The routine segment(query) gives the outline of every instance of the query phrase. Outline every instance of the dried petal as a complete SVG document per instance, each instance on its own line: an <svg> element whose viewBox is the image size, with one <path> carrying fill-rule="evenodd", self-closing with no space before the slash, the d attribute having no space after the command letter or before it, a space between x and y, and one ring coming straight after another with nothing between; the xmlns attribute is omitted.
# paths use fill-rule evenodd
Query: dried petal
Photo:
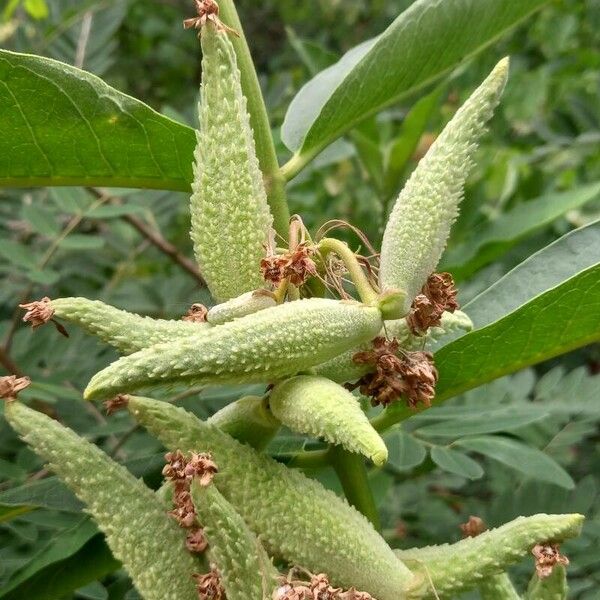
<svg viewBox="0 0 600 600"><path fill-rule="evenodd" d="M229 32L237 36L240 36L235 30L225 25L219 18L219 6L215 0L195 0L195 3L198 16L196 17L185 19L183 23L185 29L192 29L190 28L201 29L209 20L216 26L217 30Z"/></svg>
<svg viewBox="0 0 600 600"><path fill-rule="evenodd" d="M122 394L104 402L104 405L107 415L111 415L119 410L127 407L129 400L129 396Z"/></svg>
<svg viewBox="0 0 600 600"><path fill-rule="evenodd" d="M198 574L194 574L193 577L196 581L199 600L226 600L225 592L221 584L220 576L215 567L212 567L210 572L204 575Z"/></svg>
<svg viewBox="0 0 600 600"><path fill-rule="evenodd" d="M207 322L207 317L208 311L207 307L200 303L194 303L187 312L182 318L182 320L191 322L202 323Z"/></svg>
<svg viewBox="0 0 600 600"><path fill-rule="evenodd" d="M20 304L19 307L24 309L27 311L23 318L23 322L30 322L34 329L46 323L51 320L55 312L51 305L51 301L49 297L45 297L40 300L24 304Z"/></svg>
<svg viewBox="0 0 600 600"><path fill-rule="evenodd" d="M186 546L189 551L195 553L201 553L205 551L208 545L208 542L204 534L204 530L200 527L197 527L192 529L186 538Z"/></svg>
<svg viewBox="0 0 600 600"><path fill-rule="evenodd" d="M484 522L481 518L474 516L470 516L468 521L466 523L459 525L463 533L464 537L475 537L486 531L487 528Z"/></svg>
<svg viewBox="0 0 600 600"><path fill-rule="evenodd" d="M0 377L0 398L6 399L8 401L16 400L18 393L30 385L31 381L29 377L18 377L15 375L10 375L8 376Z"/></svg>
<svg viewBox="0 0 600 600"><path fill-rule="evenodd" d="M565 556L560 554L559 544L555 543L547 543L545 544L538 544L532 549L532 553L535 559L535 566L538 577L541 579L545 578L551 575L554 567L558 564L566 566L569 565L569 559Z"/></svg>

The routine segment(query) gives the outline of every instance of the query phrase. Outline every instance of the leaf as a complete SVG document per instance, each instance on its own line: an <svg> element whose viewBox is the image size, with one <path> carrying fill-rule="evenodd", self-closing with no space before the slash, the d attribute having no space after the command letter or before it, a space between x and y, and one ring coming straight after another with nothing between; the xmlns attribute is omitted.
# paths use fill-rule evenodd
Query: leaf
<svg viewBox="0 0 600 600"><path fill-rule="evenodd" d="M123 205L109 205L96 207L86 212L86 217L90 218L105 219L120 217L132 214L140 213L144 212L144 208L140 206L129 204Z"/></svg>
<svg viewBox="0 0 600 600"><path fill-rule="evenodd" d="M482 436L475 438L467 438L457 441L455 445L477 452L497 461L531 478L555 484L566 489L571 489L575 486L572 478L564 469L548 456L539 450L512 439L500 436Z"/></svg>
<svg viewBox="0 0 600 600"><path fill-rule="evenodd" d="M102 248L106 242L102 237L83 234L71 234L63 239L60 244L60 247L64 249L75 250L96 250Z"/></svg>
<svg viewBox="0 0 600 600"><path fill-rule="evenodd" d="M563 236L551 244L534 254L464 306L476 329L483 327L506 316L533 298L559 285L578 274L600 262L600 220L575 230Z"/></svg>
<svg viewBox="0 0 600 600"><path fill-rule="evenodd" d="M120 567L120 563L113 558L101 535L96 535L77 552L71 556L59 562L48 565L16 588L0 595L1 600L22 600L26 598L38 600L53 600L67 596L77 589L93 581L100 579Z"/></svg>
<svg viewBox="0 0 600 600"><path fill-rule="evenodd" d="M514 430L546 418L549 413L542 412L535 404L519 408L513 406L481 413L473 412L475 408L471 407L471 415L455 420L450 420L422 427L418 431L418 435L453 437Z"/></svg>
<svg viewBox="0 0 600 600"><path fill-rule="evenodd" d="M440 375L436 398L438 402L489 381L593 342L600 339L600 263L569 279L560 285L536 297L505 317L481 329L472 332L446 346L436 353L436 362Z"/></svg>
<svg viewBox="0 0 600 600"><path fill-rule="evenodd" d="M388 464L399 470L406 470L411 469L419 465L425 460L427 453L425 446L411 435L399 430L395 430L385 438L388 449Z"/></svg>
<svg viewBox="0 0 600 600"><path fill-rule="evenodd" d="M443 0L419 0L399 16L383 34L356 47L343 56L339 62L322 72L305 85L291 103L282 128L282 139L288 148L300 154L312 157L359 122L410 93L442 76L466 58L492 42L506 31L544 4L547 0Z"/></svg>
<svg viewBox="0 0 600 600"><path fill-rule="evenodd" d="M443 470L472 480L481 478L484 473L482 467L475 461L461 452L448 448L437 446L431 449L431 457L434 463Z"/></svg>
<svg viewBox="0 0 600 600"><path fill-rule="evenodd" d="M549 194L536 199L518 204L515 208L503 214L490 223L474 229L468 239L447 253L440 270L451 271L456 279L464 279L491 262L506 251L520 240L551 223L569 210L573 210L598 197L600 193L600 183L595 183L561 193Z"/></svg>
<svg viewBox="0 0 600 600"><path fill-rule="evenodd" d="M0 130L4 133L0 139L0 187L13 187L53 185L68 185L147 188L188 191L192 177L192 157L196 141L194 131L159 114L143 103L115 90L94 75L50 59L0 50Z"/></svg>

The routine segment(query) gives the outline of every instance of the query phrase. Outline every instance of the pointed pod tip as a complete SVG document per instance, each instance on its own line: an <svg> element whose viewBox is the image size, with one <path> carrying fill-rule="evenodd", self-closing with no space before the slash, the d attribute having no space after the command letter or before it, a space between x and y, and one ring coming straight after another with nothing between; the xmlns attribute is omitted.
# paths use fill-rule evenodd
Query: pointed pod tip
<svg viewBox="0 0 600 600"><path fill-rule="evenodd" d="M387 447L383 443L383 448L372 454L371 453L370 459L376 467L380 467L384 466L388 459L388 452Z"/></svg>

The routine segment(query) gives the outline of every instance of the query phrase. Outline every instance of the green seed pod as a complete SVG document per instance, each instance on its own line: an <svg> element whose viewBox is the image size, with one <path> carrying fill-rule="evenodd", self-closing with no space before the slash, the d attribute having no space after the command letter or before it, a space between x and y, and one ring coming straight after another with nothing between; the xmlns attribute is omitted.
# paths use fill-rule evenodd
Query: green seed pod
<svg viewBox="0 0 600 600"><path fill-rule="evenodd" d="M435 592L441 597L452 596L471 589L487 578L504 572L509 566L528 554L536 544L550 540L557 542L580 535L584 516L577 514L553 515L539 514L528 517L520 517L498 528L486 531L475 537L466 538L452 545L448 544L417 549L397 550L396 555L415 571L422 570L422 578L421 585L410 589L409 597L435 599ZM423 592L422 584L427 586Z"/></svg>
<svg viewBox="0 0 600 600"><path fill-rule="evenodd" d="M194 480L191 489L194 506L208 543L208 554L210 563L216 565L228 600L271 600L271 595L277 584L278 573L260 542L248 527L242 518L220 493L214 484L204 487Z"/></svg>
<svg viewBox="0 0 600 600"><path fill-rule="evenodd" d="M352 302L313 298L282 304L210 329L200 336L191 336L174 342L157 345L120 359L93 377L84 393L86 399L106 398L140 389L149 385L168 384L176 382L200 385L222 383L258 383L276 380L303 371L314 365L327 360L351 347L374 337L383 324L378 309Z"/></svg>
<svg viewBox="0 0 600 600"><path fill-rule="evenodd" d="M191 234L197 261L210 290L217 301L221 302L261 287L264 283L260 270L260 261L264 257L272 222L262 176L259 167L251 128L240 81L235 52L227 32L219 31L210 21L202 28L201 39L203 53L201 97L199 112L200 127L197 137L191 201Z"/></svg>
<svg viewBox="0 0 600 600"><path fill-rule="evenodd" d="M271 293L265 290L257 290L252 292L248 292L221 304L216 305L209 310L207 316L207 321L213 325L217 325L269 308L276 306L277 302Z"/></svg>
<svg viewBox="0 0 600 600"><path fill-rule="evenodd" d="M569 591L567 581L566 570L563 565L555 565L548 577L541 578L535 573L530 582L525 596L525 600L567 600Z"/></svg>
<svg viewBox="0 0 600 600"><path fill-rule="evenodd" d="M485 127L498 103L507 79L509 63L508 59L503 59L482 84L459 110L440 135L420 162L397 199L387 224L382 242L380 272L380 286L383 291L390 289L401 289L407 292L405 308L406 313L430 274L434 272L447 242L451 226L458 214L458 207L463 195L463 187L473 163L472 156L479 140L485 132Z"/></svg>
<svg viewBox="0 0 600 600"><path fill-rule="evenodd" d="M488 578L483 582L479 584L478 589L480 594L481 600L521 600L521 599L508 575L505 573L498 575L492 576Z"/></svg>
<svg viewBox="0 0 600 600"><path fill-rule="evenodd" d="M160 440L167 447L190 451L210 452L221 470L213 482L222 494L237 510L251 529L263 542L269 554L280 556L292 564L300 565L315 572L326 572L334 585L366 590L379 600L398 600L413 578L412 574L395 555L365 517L343 500L317 482L234 440L215 427L172 405L144 398L131 397L128 407L134 418Z"/></svg>
<svg viewBox="0 0 600 600"><path fill-rule="evenodd" d="M160 497L100 450L54 420L17 402L6 404L5 416L8 422L34 451L48 462L50 467L87 506L87 510L103 532L114 556L123 564L144 600L197 600L197 594L191 576L201 565L185 548L185 532L166 513L165 506Z"/></svg>
<svg viewBox="0 0 600 600"><path fill-rule="evenodd" d="M440 327L431 328L425 337L419 337L411 334L405 319L394 320L385 322L385 329L381 331L380 335L398 339L402 348L406 350L417 350L422 348L424 344L441 338L448 333L455 331L471 331L473 324L469 317L463 311L456 311L452 313L446 312L442 314ZM315 374L340 383L357 380L372 370L369 365L354 363L353 358L357 352L369 350L371 346L369 342L357 346L315 367L311 371Z"/></svg>
<svg viewBox="0 0 600 600"><path fill-rule="evenodd" d="M210 327L208 324L183 321L153 319L118 309L102 302L79 297L52 299L50 306L56 317L80 326L84 330L116 348L122 354L130 354L159 343L175 340L191 335L200 334Z"/></svg>
<svg viewBox="0 0 600 600"><path fill-rule="evenodd" d="M340 385L323 377L297 376L278 384L271 393L269 403L272 412L284 425L297 432L322 438L331 443L343 446L348 451L363 454L379 467L385 463L388 455L387 448L383 440L371 425L354 395Z"/></svg>
<svg viewBox="0 0 600 600"><path fill-rule="evenodd" d="M255 396L247 396L227 405L208 419L209 423L216 426L223 431L240 442L248 444L258 450L264 449L274 437L279 429L281 424L273 415L268 408L266 399Z"/></svg>

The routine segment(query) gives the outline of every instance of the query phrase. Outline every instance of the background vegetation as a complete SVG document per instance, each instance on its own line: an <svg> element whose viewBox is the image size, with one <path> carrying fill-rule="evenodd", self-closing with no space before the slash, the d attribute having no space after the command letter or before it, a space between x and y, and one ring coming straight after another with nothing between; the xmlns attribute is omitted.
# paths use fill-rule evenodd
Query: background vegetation
<svg viewBox="0 0 600 600"><path fill-rule="evenodd" d="M313 230L332 218L352 219L377 245L387 207L413 166L455 109L502 55L512 55L510 84L479 157L444 265L456 275L464 303L532 253L573 228L600 218L600 0L557 0L438 85L373 118L324 153L288 187L291 205ZM582 538L564 547L571 560L572 598L592 600L600 588L600 466L598 380L600 353L597 347L587 348L495 382L415 418L387 435L392 460L384 470L371 473L389 541L403 547L456 540L460 535L458 525L474 513L491 525L536 512L583 512L589 517ZM28 373L36 382L22 395L96 442L151 483L157 483L162 449L122 414L108 420L91 404L80 403L81 391L91 375L115 357L102 346L73 328L67 341L49 326L33 334L19 320L18 302L43 296L85 296L158 317L178 318L193 301L210 301L187 257L191 257L186 194L169 192L110 190L111 197L83 188L0 190L0 372ZM175 119L194 125L200 66L198 40L181 29L181 20L192 13L189 0L6 0L0 28L0 47L47 56L84 68ZM0 419L0 599L134 599L135 593L77 503ZM276 137L290 101L303 83L350 48L382 31L411 0L305 0L297 2L239 0L238 7L258 66ZM205 417L239 394L240 389L190 390L177 401ZM281 435L269 450L286 460L315 442ZM332 472L323 470L314 474L336 490L338 485ZM532 564L524 564L514 577L526 580ZM282 161L290 154L280 143Z"/></svg>

